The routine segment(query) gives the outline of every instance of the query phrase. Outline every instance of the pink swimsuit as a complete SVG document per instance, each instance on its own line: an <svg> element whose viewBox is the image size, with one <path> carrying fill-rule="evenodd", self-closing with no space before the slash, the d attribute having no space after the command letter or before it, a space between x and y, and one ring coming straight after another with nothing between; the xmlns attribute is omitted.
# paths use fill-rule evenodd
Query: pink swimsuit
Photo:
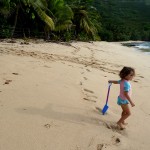
<svg viewBox="0 0 150 150"><path fill-rule="evenodd" d="M125 80L119 80L118 82L120 85L120 93L119 97L123 100L127 100L127 99L124 94L124 91L126 91L130 94L128 95L131 95L131 83L130 85L129 81Z"/></svg>

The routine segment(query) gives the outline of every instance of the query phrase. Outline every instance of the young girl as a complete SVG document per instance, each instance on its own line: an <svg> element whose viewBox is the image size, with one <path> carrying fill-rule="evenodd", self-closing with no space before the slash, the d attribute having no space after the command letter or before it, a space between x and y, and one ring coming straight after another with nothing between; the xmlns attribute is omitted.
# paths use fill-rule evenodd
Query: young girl
<svg viewBox="0 0 150 150"><path fill-rule="evenodd" d="M125 128L124 125L126 125L125 121L131 114L129 106L128 107L129 101L132 107L136 106L135 105L131 99L131 85L129 81L131 81L135 75L135 70L133 68L129 67L122 67L124 68L120 71L119 75L121 79L122 80L117 81L111 80L108 81L109 83L120 84L120 95L119 93L117 104L121 106L122 110L122 112L121 117L117 123L119 125L120 129L124 129Z"/></svg>

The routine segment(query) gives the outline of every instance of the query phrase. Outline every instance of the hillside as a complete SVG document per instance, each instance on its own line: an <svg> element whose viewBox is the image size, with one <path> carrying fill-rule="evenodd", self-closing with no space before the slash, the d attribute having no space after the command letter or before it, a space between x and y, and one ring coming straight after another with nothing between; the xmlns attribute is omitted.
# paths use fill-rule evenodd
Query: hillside
<svg viewBox="0 0 150 150"><path fill-rule="evenodd" d="M94 0L94 5L97 9L101 16L101 20L103 29L101 33L100 32L102 39L107 40L132 40L130 39L137 40L150 40L150 1L138 0L140 1L130 0L123 1L118 0L110 1L104 0L100 1L98 0Z"/></svg>

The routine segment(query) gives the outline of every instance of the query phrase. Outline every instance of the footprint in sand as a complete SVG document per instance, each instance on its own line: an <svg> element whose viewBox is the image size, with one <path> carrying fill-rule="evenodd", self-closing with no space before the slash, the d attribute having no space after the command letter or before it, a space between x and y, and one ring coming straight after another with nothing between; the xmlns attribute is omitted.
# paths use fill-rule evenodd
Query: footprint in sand
<svg viewBox="0 0 150 150"><path fill-rule="evenodd" d="M116 135L114 135L111 137L111 141L110 144L111 142L110 146L113 145L117 146L121 144L121 140L118 136L117 138Z"/></svg>
<svg viewBox="0 0 150 150"><path fill-rule="evenodd" d="M84 80L88 80L85 76L84 78L83 76Z"/></svg>
<svg viewBox="0 0 150 150"><path fill-rule="evenodd" d="M11 80L6 80L4 84L5 85L6 84L8 84L13 81Z"/></svg>
<svg viewBox="0 0 150 150"><path fill-rule="evenodd" d="M14 40L10 40L8 41L6 42L8 43L18 43Z"/></svg>
<svg viewBox="0 0 150 150"><path fill-rule="evenodd" d="M117 144L121 142L120 138L116 137L118 138L113 139L115 140L115 144Z"/></svg>
<svg viewBox="0 0 150 150"><path fill-rule="evenodd" d="M102 150L102 149L104 145L102 144L98 144L97 146L97 150Z"/></svg>
<svg viewBox="0 0 150 150"><path fill-rule="evenodd" d="M97 99L97 97L93 95L89 95L83 92L85 96L83 99L87 101L94 102L95 102L97 101L93 99ZM93 91L86 89L84 89L84 91L92 94L95 93Z"/></svg>
<svg viewBox="0 0 150 150"><path fill-rule="evenodd" d="M48 123L43 126L48 129L52 127L57 126L52 122L50 123Z"/></svg>
<svg viewBox="0 0 150 150"><path fill-rule="evenodd" d="M52 68L50 66L45 65L42 67L48 68Z"/></svg>
<svg viewBox="0 0 150 150"><path fill-rule="evenodd" d="M85 94L86 98L83 99L85 100L93 102L96 102L97 101L97 97L93 95L89 95Z"/></svg>
<svg viewBox="0 0 150 150"><path fill-rule="evenodd" d="M112 141L113 139L112 144L103 144L105 143L101 144L97 144L97 150L102 150L107 148L107 146L115 145L121 142L120 138L113 136L112 139Z"/></svg>
<svg viewBox="0 0 150 150"><path fill-rule="evenodd" d="M143 76L139 76L141 78L145 78Z"/></svg>
<svg viewBox="0 0 150 150"><path fill-rule="evenodd" d="M105 123L105 126L109 129L110 129L114 130L119 129L117 125Z"/></svg>
<svg viewBox="0 0 150 150"><path fill-rule="evenodd" d="M86 89L83 90L90 93L95 93L93 91Z"/></svg>
<svg viewBox="0 0 150 150"><path fill-rule="evenodd" d="M95 107L97 111L98 110L101 114L102 113L102 109L98 107Z"/></svg>
<svg viewBox="0 0 150 150"><path fill-rule="evenodd" d="M86 69L87 72L92 72L88 69Z"/></svg>
<svg viewBox="0 0 150 150"><path fill-rule="evenodd" d="M29 45L29 42L28 42L25 41L20 43L21 45L26 44L24 45Z"/></svg>
<svg viewBox="0 0 150 150"><path fill-rule="evenodd" d="M72 65L67 65L69 66L73 68L75 67Z"/></svg>
<svg viewBox="0 0 150 150"><path fill-rule="evenodd" d="M82 98L87 101L96 102L96 100L92 100L88 98Z"/></svg>
<svg viewBox="0 0 150 150"><path fill-rule="evenodd" d="M76 55L80 50L81 49L73 46L76 50L75 50L71 53L74 55Z"/></svg>
<svg viewBox="0 0 150 150"><path fill-rule="evenodd" d="M100 150L105 149L107 145L105 144L97 144L97 150Z"/></svg>
<svg viewBox="0 0 150 150"><path fill-rule="evenodd" d="M120 134L125 134L122 132L126 129L121 130L123 129L119 129L121 128L116 124L112 124L104 123L104 124L107 128L113 130L111 131L116 132Z"/></svg>
<svg viewBox="0 0 150 150"><path fill-rule="evenodd" d="M51 127L51 125L49 124L45 124L44 127L47 128L47 129Z"/></svg>
<svg viewBox="0 0 150 150"><path fill-rule="evenodd" d="M11 73L14 75L20 75L17 73Z"/></svg>

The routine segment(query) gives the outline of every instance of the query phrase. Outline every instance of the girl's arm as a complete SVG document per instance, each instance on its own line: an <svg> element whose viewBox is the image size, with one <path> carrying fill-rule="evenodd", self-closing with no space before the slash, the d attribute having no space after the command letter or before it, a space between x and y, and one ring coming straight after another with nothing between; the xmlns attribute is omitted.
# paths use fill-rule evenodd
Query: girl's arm
<svg viewBox="0 0 150 150"><path fill-rule="evenodd" d="M119 82L115 80L110 80L107 82L115 84L119 84Z"/></svg>
<svg viewBox="0 0 150 150"><path fill-rule="evenodd" d="M124 94L126 98L127 98L133 108L135 105L132 101L127 91L124 91Z"/></svg>

